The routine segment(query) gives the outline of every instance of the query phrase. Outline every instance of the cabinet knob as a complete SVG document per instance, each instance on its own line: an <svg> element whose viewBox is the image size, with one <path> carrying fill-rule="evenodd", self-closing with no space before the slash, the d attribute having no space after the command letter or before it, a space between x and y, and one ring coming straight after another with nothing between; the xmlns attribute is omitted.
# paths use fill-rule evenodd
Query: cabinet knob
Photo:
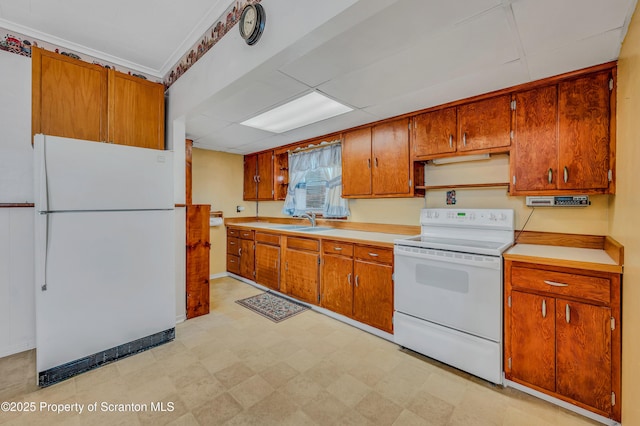
<svg viewBox="0 0 640 426"><path fill-rule="evenodd" d="M451 133L449 136L449 147L452 148L453 146L453 136Z"/></svg>
<svg viewBox="0 0 640 426"><path fill-rule="evenodd" d="M348 275L348 284L350 285L352 284L351 281L352 274L350 272Z"/></svg>
<svg viewBox="0 0 640 426"><path fill-rule="evenodd" d="M551 168L549 168L548 173L548 182L550 185L553 181L553 172Z"/></svg>
<svg viewBox="0 0 640 426"><path fill-rule="evenodd" d="M355 282L356 287L360 286L359 285L359 277L360 276L356 275Z"/></svg>
<svg viewBox="0 0 640 426"><path fill-rule="evenodd" d="M545 318L546 318L546 302L543 298L542 303L542 309L541 307L542 313L542 317Z"/></svg>
<svg viewBox="0 0 640 426"><path fill-rule="evenodd" d="M570 306L567 304L566 303L565 312L566 322L569 323L570 323Z"/></svg>
<svg viewBox="0 0 640 426"><path fill-rule="evenodd" d="M564 168L564 182L567 183L569 178L569 175L568 168L566 165Z"/></svg>

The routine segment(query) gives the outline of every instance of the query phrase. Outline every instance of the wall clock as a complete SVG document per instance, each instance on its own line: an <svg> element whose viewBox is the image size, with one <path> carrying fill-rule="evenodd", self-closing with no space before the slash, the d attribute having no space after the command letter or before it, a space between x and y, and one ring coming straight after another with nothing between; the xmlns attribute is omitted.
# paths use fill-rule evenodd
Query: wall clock
<svg viewBox="0 0 640 426"><path fill-rule="evenodd" d="M266 19L266 15L263 7L259 4L248 4L243 10L239 22L239 28L241 37L245 40L248 45L254 45L260 38L264 29Z"/></svg>

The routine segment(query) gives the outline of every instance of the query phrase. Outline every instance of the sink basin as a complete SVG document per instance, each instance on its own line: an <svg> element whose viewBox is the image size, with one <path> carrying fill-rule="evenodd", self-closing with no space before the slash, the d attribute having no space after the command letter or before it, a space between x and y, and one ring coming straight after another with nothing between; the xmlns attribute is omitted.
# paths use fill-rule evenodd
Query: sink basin
<svg viewBox="0 0 640 426"><path fill-rule="evenodd" d="M295 230L304 229L308 227L308 225L281 225L279 226L274 226L270 227L273 229L290 230Z"/></svg>
<svg viewBox="0 0 640 426"><path fill-rule="evenodd" d="M318 232L332 230L336 228L328 227L324 227L320 226L318 227L307 227L296 229L297 231L304 232Z"/></svg>

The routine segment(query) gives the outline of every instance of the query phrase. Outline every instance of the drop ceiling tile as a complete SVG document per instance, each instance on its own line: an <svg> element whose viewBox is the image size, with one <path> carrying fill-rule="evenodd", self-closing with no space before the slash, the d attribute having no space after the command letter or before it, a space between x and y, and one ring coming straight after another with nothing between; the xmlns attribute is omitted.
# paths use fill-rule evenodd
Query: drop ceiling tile
<svg viewBox="0 0 640 426"><path fill-rule="evenodd" d="M310 86L314 87L333 78L366 66L393 54L400 48L419 39L423 39L470 17L492 8L500 4L500 0L462 1L444 2L437 0L424 1L404 0L395 3L368 19L358 24L305 55L281 68L283 72Z"/></svg>
<svg viewBox="0 0 640 426"><path fill-rule="evenodd" d="M524 50L526 55L531 55L553 50L559 45L565 45L569 42L573 42L591 37L624 26L626 17L635 0L613 0L609 1L595 0L521 0L512 3L512 8Z"/></svg>
<svg viewBox="0 0 640 426"><path fill-rule="evenodd" d="M527 61L531 76L534 80L615 60L617 59L621 45L622 29L617 29L593 37L566 44L554 50L542 52L535 55L527 56Z"/></svg>
<svg viewBox="0 0 640 426"><path fill-rule="evenodd" d="M201 114L186 120L186 129L187 137L195 140L213 132L219 131L232 124L231 122L212 118Z"/></svg>
<svg viewBox="0 0 640 426"><path fill-rule="evenodd" d="M335 79L320 86L322 91L338 99L360 108L380 103L387 99L404 95L419 90L424 87L440 83L504 63L508 63L519 58L513 35L503 8L496 8L491 11L464 22L452 29L410 47L360 70Z"/></svg>

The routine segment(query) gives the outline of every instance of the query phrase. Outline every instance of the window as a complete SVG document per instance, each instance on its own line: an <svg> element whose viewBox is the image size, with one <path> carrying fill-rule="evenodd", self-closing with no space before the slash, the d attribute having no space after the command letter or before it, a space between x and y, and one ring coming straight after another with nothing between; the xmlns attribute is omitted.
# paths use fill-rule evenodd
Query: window
<svg viewBox="0 0 640 426"><path fill-rule="evenodd" d="M348 201L341 198L342 179L341 144L336 141L325 146L303 151L289 153L289 185L283 209L284 214L295 216L310 212L323 215L325 217L344 217L349 215Z"/></svg>

